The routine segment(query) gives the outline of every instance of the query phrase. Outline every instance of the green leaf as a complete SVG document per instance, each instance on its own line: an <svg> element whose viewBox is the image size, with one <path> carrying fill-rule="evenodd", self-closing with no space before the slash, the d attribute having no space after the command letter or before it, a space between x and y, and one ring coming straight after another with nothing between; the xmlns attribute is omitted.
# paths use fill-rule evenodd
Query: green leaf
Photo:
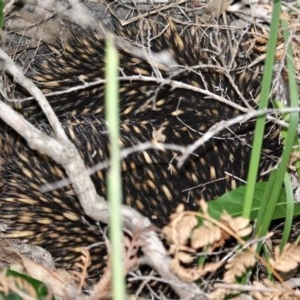
<svg viewBox="0 0 300 300"><path fill-rule="evenodd" d="M0 0L0 36L2 32L2 30L4 17L3 12L4 4L4 0Z"/></svg>
<svg viewBox="0 0 300 300"><path fill-rule="evenodd" d="M37 297L36 299L40 300L45 299L47 295L49 298L49 293L46 285L40 281L33 278L25 274L19 273L15 271L9 269L6 273L7 276L11 276L17 278L21 278L31 285L34 289L36 292ZM5 295L6 296L0 294L1 298L1 299L10 300L15 300L24 299L21 297L15 292L11 292L9 294ZM54 297L53 297L49 299L54 299ZM22 290L21 286L20 289Z"/></svg>
<svg viewBox="0 0 300 300"><path fill-rule="evenodd" d="M242 186L232 191L227 193L220 197L215 200L210 201L208 204L208 211L211 216L218 219L220 218L220 214L225 210L233 217L241 216L243 211L245 193L246 191L246 186ZM253 203L251 211L250 220L255 220L261 205L262 198L267 185L267 182L260 182L256 184L253 199ZM286 209L287 205L286 202L286 198L284 189L282 189L277 203L273 217L273 220L287 217L286 216ZM295 203L294 212L294 216L300 215L300 203Z"/></svg>

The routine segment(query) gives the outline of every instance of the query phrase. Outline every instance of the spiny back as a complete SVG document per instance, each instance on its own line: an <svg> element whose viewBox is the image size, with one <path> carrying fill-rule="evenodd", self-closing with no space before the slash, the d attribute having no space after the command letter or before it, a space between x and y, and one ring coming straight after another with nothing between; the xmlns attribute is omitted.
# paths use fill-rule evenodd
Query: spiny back
<svg viewBox="0 0 300 300"><path fill-rule="evenodd" d="M238 105L242 108L254 107L260 91L261 64L250 65L258 55L253 47L249 53L246 46L252 43L252 36L236 31L212 27L188 27L181 32L170 23L166 30L160 35L161 26L150 26L150 31L142 29L154 37L150 47L156 52L167 49L173 53L173 59L177 62L176 66L157 64L149 58L137 57L125 47L118 46L120 57L120 75L124 77L120 82L120 107L121 131L120 144L122 149L135 146L155 139L155 134L159 132L159 141L185 146L198 140L211 126L240 114L241 110L231 105ZM124 201L151 219L154 224L161 226L167 222L169 216L180 203L184 203L187 209L197 210L199 198L210 200L243 183L247 175L253 131L253 120L224 130L189 156L182 168L177 168L176 159L178 152L169 150L161 151L151 149L130 154L122 162L122 173ZM72 188L68 187L42 194L39 189L42 184L56 181L66 177L62 168L48 158L29 149L26 143L11 130L2 130L0 144L2 152L2 177L4 184L0 187L1 221L9 225L6 237L22 237L49 250L60 265L67 266L77 257L78 247L91 245L102 240L101 226L85 217ZM92 166L108 158L108 140L104 115L103 87L105 38L93 30L74 31L69 39L64 44L63 51L58 55L53 55L36 63L36 73L33 78L45 93L75 88L70 92L47 97L58 115L68 135L78 148L87 166ZM261 171L274 164L281 151L278 128L269 123L263 149ZM46 133L52 133L35 102L24 102L22 106L22 113ZM99 170L92 177L99 194L106 197L106 170ZM104 246L93 248L93 263L92 278L98 275L96 269L102 270ZM118 34L130 40L137 32L117 30ZM225 98L229 103L219 102L214 95ZM134 80L125 76L141 76ZM82 88L76 89L79 84Z"/></svg>

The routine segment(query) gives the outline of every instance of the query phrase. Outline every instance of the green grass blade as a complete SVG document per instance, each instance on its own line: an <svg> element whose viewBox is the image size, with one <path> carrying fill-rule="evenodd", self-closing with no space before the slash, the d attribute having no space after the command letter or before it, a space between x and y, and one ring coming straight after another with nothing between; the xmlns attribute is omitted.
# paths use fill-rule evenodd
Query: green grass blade
<svg viewBox="0 0 300 300"><path fill-rule="evenodd" d="M125 286L123 260L123 247L121 246L122 236L122 220L121 216L122 194L121 171L120 160L119 137L119 84L118 80L119 72L119 58L117 50L114 45L112 37L107 37L106 46L106 51L105 70L106 74L105 97L105 109L107 125L110 139L110 155L111 163L107 178L108 200L110 204L110 230L111 250L112 274L113 281L112 286L113 299L120 300L125 298Z"/></svg>
<svg viewBox="0 0 300 300"><path fill-rule="evenodd" d="M280 246L281 251L286 244L288 242L291 230L293 219L295 207L294 198L291 180L290 176L287 172L285 173L284 182L286 192L287 206L287 211L285 220L283 233L280 245Z"/></svg>
<svg viewBox="0 0 300 300"><path fill-rule="evenodd" d="M0 36L1 36L3 24L4 24L4 18L3 11L4 5L3 1L5 0L0 0Z"/></svg>
<svg viewBox="0 0 300 300"><path fill-rule="evenodd" d="M274 1L270 31L269 39L267 47L267 54L265 62L260 101L259 105L259 109L264 109L268 107L268 103L270 92L272 78L276 47L277 39L277 34L279 26L279 22L281 9L281 1L277 0L278 1ZM266 116L261 116L257 118L255 128L255 133L253 143L253 148L252 148L250 161L251 161L247 179L247 187L244 204L243 215L244 217L249 218L251 211L252 204L255 187L259 165L260 159L260 155L262 147L265 125L266 120Z"/></svg>
<svg viewBox="0 0 300 300"><path fill-rule="evenodd" d="M299 112L295 111L290 113L289 123L289 127L287 133L285 141L285 145L281 160L279 164L278 168L276 172L276 176L270 178L272 183L272 188L270 194L263 196L268 203L267 215L263 212L261 213L263 221L261 225L257 227L256 233L258 233L258 236L262 236L266 234L272 219L273 214L280 191L281 190L291 154L295 140L296 136L296 132L299 121ZM286 58L287 67L288 71L289 87L290 95L290 104L291 108L298 109L298 99L299 99L293 60L293 54L292 47L289 40L289 32L287 20L282 19L282 26L285 44L287 53Z"/></svg>

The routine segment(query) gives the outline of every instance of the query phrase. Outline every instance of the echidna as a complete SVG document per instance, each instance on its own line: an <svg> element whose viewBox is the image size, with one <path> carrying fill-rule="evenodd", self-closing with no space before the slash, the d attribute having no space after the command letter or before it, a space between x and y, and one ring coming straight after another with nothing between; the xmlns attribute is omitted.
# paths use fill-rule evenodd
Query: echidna
<svg viewBox="0 0 300 300"><path fill-rule="evenodd" d="M122 149L155 139L155 134L159 133L159 141L184 146L193 143L215 124L232 118L242 113L239 109L254 108L260 92L262 64L249 65L260 55L254 50L255 38L242 30L192 26L179 30L171 23L161 32L162 26L150 26L147 30L147 35L152 37L151 50L157 52L168 49L177 65L156 64L149 54L148 59L137 57L125 47L118 46L120 57L120 103L121 135L120 144ZM180 169L176 167L176 151L160 151L152 149L128 155L122 162L122 173L124 202L149 217L156 226L163 226L179 203L183 203L187 209L197 210L199 199L212 199L244 183L247 174L254 124L250 121L223 130L216 136L195 151ZM0 147L3 154L1 178L3 184L0 188L1 222L9 226L4 235L8 238L20 238L48 249L59 265L69 268L71 263L77 256L78 247L91 245L101 239L101 231L93 221L85 217L71 186L42 194L39 189L41 185L64 178L65 174L61 167L48 158L30 150L24 141L9 130L1 131ZM105 39L96 31L89 29L73 32L69 40L65 41L62 49L56 49L56 53L45 57L44 61L37 61L35 67L36 72L32 77L45 93L61 91L78 86L85 86L79 90L47 97L69 136L78 148L87 165L91 166L108 158L108 141L103 112L103 82L95 83L104 77L104 49ZM260 172L275 164L281 150L278 127L268 123ZM35 102L23 102L21 112L40 128L50 134L50 130ZM103 264L101 252L104 248L94 247L91 251L93 262L90 277L97 277ZM92 177L100 195L106 197L105 170L99 170ZM119 29L118 34L129 39L136 35ZM143 47L145 53L151 49ZM221 103L220 98L228 100Z"/></svg>

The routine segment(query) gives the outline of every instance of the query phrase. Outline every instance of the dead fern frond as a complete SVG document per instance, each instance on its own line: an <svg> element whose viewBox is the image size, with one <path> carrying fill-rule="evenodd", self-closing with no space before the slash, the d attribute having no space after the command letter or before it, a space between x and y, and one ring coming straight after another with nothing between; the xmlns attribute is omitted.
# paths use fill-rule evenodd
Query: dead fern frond
<svg viewBox="0 0 300 300"><path fill-rule="evenodd" d="M212 300L221 300L225 299L226 295L230 294L230 290L221 288L218 288L216 289L212 292L209 294L208 293L208 298Z"/></svg>
<svg viewBox="0 0 300 300"><path fill-rule="evenodd" d="M272 282L266 279L261 282L253 281L253 286L254 290L250 291L250 295L255 299L259 300L263 300L267 299L272 300L298 300L300 299L300 295L298 291L295 291L289 288L284 287L283 285L279 285Z"/></svg>
<svg viewBox="0 0 300 300"><path fill-rule="evenodd" d="M127 274L132 271L138 268L139 262L138 256L138 252L142 245L141 236L140 232L138 232L133 236L124 236L123 239L124 249L125 247L124 256L124 262L125 274Z"/></svg>
<svg viewBox="0 0 300 300"><path fill-rule="evenodd" d="M99 299L99 295L101 295L101 299L110 299L111 297L111 273L109 268L107 266L103 271L101 278L97 284L93 286L93 289L90 296L91 300L98 299Z"/></svg>
<svg viewBox="0 0 300 300"><path fill-rule="evenodd" d="M216 242L219 246L221 242L221 240L224 241L223 237L222 236L222 230L217 226L207 221L203 221L203 224L199 227L193 230L191 237L191 244L192 248L197 249L208 246L208 245L212 245Z"/></svg>
<svg viewBox="0 0 300 300"><path fill-rule="evenodd" d="M182 280L189 282L198 279L210 272L214 272L223 265L225 260L218 260L218 262L211 262L211 258L206 259L207 254L212 254L215 249L219 249L229 238L234 237L241 245L245 245L243 238L251 234L252 228L249 224L249 220L241 217L234 218L225 212L223 212L219 221L211 217L208 212L208 207L206 202L200 201L201 212L198 213L185 211L182 205L178 207L176 211L171 217L170 223L164 227L163 232L170 247L169 252L173 257L171 268L173 272L177 274ZM226 282L234 282L236 277L240 277L247 269L255 264L254 251L250 254L249 250L245 250L227 265ZM199 266L195 266L196 260L196 255L199 251L206 254L202 256L206 260ZM201 218L201 222L198 221L197 217Z"/></svg>
<svg viewBox="0 0 300 300"><path fill-rule="evenodd" d="M247 249L241 252L225 265L225 267L227 270L224 275L224 281L228 283L233 283L237 280L236 279L243 276L249 268L254 266L256 262L255 255L255 250L253 246L251 250Z"/></svg>
<svg viewBox="0 0 300 300"><path fill-rule="evenodd" d="M88 249L82 249L82 254L80 257L80 261L78 262L74 265L74 269L72 272L75 282L79 283L78 284L79 289L82 290L86 285L86 280L88 277L88 269L91 264L91 260L90 253Z"/></svg>
<svg viewBox="0 0 300 300"><path fill-rule="evenodd" d="M177 258L181 263L188 264L192 263L194 260L194 256L187 252L180 251L179 253L178 251Z"/></svg>
<svg viewBox="0 0 300 300"><path fill-rule="evenodd" d="M221 216L221 222L227 225L231 230L231 231L239 237L242 238L247 236L252 232L252 228L250 224L249 226L250 220L243 217L238 217L234 218L227 213L225 212L223 212Z"/></svg>
<svg viewBox="0 0 300 300"><path fill-rule="evenodd" d="M288 272L298 267L298 265L300 262L300 246L295 244L287 243L281 253L280 254L280 250L279 246L276 247L274 251L274 259L270 258L269 262L274 269L283 273Z"/></svg>
<svg viewBox="0 0 300 300"><path fill-rule="evenodd" d="M171 265L171 270L182 280L186 282L192 282L204 276L209 273L214 272L220 268L223 264L223 262L210 263L206 263L206 264L202 266L186 268L181 265L179 260L175 259L173 259Z"/></svg>
<svg viewBox="0 0 300 300"><path fill-rule="evenodd" d="M173 247L171 252L174 253L176 250L181 249L181 246L185 245L190 237L193 229L197 226L198 222L197 217L184 211L184 205L179 205L175 213L171 215L171 220L169 224L163 228L162 232L167 240Z"/></svg>

